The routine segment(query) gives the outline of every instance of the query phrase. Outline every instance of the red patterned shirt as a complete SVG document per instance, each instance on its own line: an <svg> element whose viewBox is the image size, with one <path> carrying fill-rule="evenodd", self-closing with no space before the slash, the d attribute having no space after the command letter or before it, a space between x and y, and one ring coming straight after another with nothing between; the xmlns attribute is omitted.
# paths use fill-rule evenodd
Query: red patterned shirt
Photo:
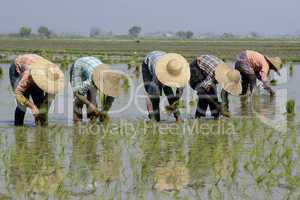
<svg viewBox="0 0 300 200"><path fill-rule="evenodd" d="M22 105L27 105L29 101L28 99L24 97L24 94L25 92L30 86L33 82L33 81L30 75L29 66L35 62L40 59L42 59L43 58L38 55L34 54L24 54L26 55L21 55L16 58L15 60L16 70L22 77L17 86L15 92L17 101Z"/></svg>

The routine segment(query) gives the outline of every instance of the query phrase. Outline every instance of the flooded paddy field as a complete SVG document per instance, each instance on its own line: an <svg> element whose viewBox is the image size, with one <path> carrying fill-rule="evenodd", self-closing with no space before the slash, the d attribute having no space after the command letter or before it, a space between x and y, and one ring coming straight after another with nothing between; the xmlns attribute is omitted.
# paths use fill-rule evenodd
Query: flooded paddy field
<svg viewBox="0 0 300 200"><path fill-rule="evenodd" d="M50 111L50 124L48 128L35 128L31 114L27 112L25 128L15 128L13 124L13 114L16 104L8 79L8 64L1 64L3 75L0 82L0 199L196 199L258 199L300 199L300 163L299 108L300 97L299 92L300 65L295 63L292 70L289 63L281 69L281 77L273 76L277 81L275 98L271 98L262 92L246 99L230 96L230 109L232 118L218 120L193 120L195 109L196 96L190 88L185 90L181 111L184 121L181 125L173 123L174 119L162 110L163 122L156 124L147 121L145 97L141 79L137 71L126 64L113 65L131 76L130 81L124 85L124 93L112 104L111 123L102 125L85 123L79 127L74 127L72 123L72 93L69 83L68 71L66 71L66 84L65 91L58 95ZM296 101L296 116L286 115L286 102L291 99ZM161 103L162 109L167 101L163 98Z"/></svg>

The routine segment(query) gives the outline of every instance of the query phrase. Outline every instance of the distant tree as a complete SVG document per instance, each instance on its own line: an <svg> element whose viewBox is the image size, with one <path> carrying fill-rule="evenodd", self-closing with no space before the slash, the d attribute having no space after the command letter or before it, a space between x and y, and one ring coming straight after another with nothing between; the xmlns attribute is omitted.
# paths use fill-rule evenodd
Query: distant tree
<svg viewBox="0 0 300 200"><path fill-rule="evenodd" d="M189 39L193 38L194 34L192 31L187 31L186 34L186 38Z"/></svg>
<svg viewBox="0 0 300 200"><path fill-rule="evenodd" d="M182 39L186 38L184 37L186 36L184 31L178 31L176 34L176 36Z"/></svg>
<svg viewBox="0 0 300 200"><path fill-rule="evenodd" d="M129 31L128 30L130 36L134 37L138 37L140 34L142 30L143 29L139 26L134 26L130 28Z"/></svg>
<svg viewBox="0 0 300 200"><path fill-rule="evenodd" d="M235 38L235 35L231 33L224 33L221 37L221 38L226 39L230 39Z"/></svg>
<svg viewBox="0 0 300 200"><path fill-rule="evenodd" d="M176 34L177 37L183 39L191 39L194 35L195 34L191 31L184 31L180 30L182 31L178 31Z"/></svg>
<svg viewBox="0 0 300 200"><path fill-rule="evenodd" d="M260 37L260 35L259 34L255 32L251 32L250 35L251 37L256 38Z"/></svg>
<svg viewBox="0 0 300 200"><path fill-rule="evenodd" d="M51 34L51 31L45 26L40 26L38 30L38 34L41 36L49 38Z"/></svg>
<svg viewBox="0 0 300 200"><path fill-rule="evenodd" d="M101 33L100 29L95 27L92 27L90 30L89 36L92 37L96 37L100 35Z"/></svg>
<svg viewBox="0 0 300 200"><path fill-rule="evenodd" d="M27 37L31 35L31 28L29 27L24 27L26 26L22 27L21 26L19 33L21 37Z"/></svg>

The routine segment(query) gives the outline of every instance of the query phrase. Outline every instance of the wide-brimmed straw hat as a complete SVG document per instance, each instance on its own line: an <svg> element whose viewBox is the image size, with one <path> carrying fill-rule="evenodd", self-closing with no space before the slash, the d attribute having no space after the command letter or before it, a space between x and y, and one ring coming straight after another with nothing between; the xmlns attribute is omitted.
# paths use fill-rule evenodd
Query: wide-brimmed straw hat
<svg viewBox="0 0 300 200"><path fill-rule="evenodd" d="M279 71L281 67L282 63L282 61L280 57L271 57L265 56L266 60L270 63L270 69L273 69L279 76L280 74L280 72Z"/></svg>
<svg viewBox="0 0 300 200"><path fill-rule="evenodd" d="M178 54L174 53L169 53L164 55L160 58L156 64L155 69L155 73L157 77L158 80L165 85L171 87L178 87L178 88L186 86L189 82L190 78L190 70L189 65L186 59L182 56Z"/></svg>
<svg viewBox="0 0 300 200"><path fill-rule="evenodd" d="M64 75L63 73L57 65L45 59L41 58L42 59L39 59L29 66L30 72L30 74L33 80L38 87L47 93L51 94L55 94L63 90L64 88Z"/></svg>
<svg viewBox="0 0 300 200"><path fill-rule="evenodd" d="M105 95L113 97L117 97L120 96L121 90L121 82L122 76L120 72L116 70L112 69L113 68L109 65L105 64L100 64L102 65L97 66L93 73L93 76L92 76L94 83L99 90Z"/></svg>
<svg viewBox="0 0 300 200"><path fill-rule="evenodd" d="M236 96L240 95L242 91L241 78L240 72L228 66L227 64L223 63L218 65L215 71L215 77L216 79L223 89L231 94Z"/></svg>

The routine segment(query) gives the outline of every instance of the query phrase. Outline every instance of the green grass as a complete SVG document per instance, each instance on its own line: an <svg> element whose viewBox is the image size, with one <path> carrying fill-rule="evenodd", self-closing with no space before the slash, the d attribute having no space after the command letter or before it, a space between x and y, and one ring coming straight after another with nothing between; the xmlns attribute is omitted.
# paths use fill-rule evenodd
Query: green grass
<svg viewBox="0 0 300 200"><path fill-rule="evenodd" d="M292 77L294 74L295 68L295 64L293 63L291 63L289 67L289 75Z"/></svg>
<svg viewBox="0 0 300 200"><path fill-rule="evenodd" d="M296 104L295 100L289 100L286 105L286 108L287 114L293 114L291 115L295 114L295 108Z"/></svg>
<svg viewBox="0 0 300 200"><path fill-rule="evenodd" d="M77 56L84 55L97 55L109 63L112 62L123 62L128 63L133 60L139 63L147 53L154 50L162 50L168 52L174 52L182 54L190 61L200 54L213 54L225 60L234 60L239 52L245 49L253 49L271 56L280 56L287 61L300 61L300 40L237 40L181 40L158 40L142 39L140 43L138 43L134 40L121 40L113 39L109 40L93 39L26 39L0 38L0 52L6 55L28 53L36 52L36 53L48 56L52 54L66 55L73 55ZM6 60L6 58L0 58L2 60Z"/></svg>

